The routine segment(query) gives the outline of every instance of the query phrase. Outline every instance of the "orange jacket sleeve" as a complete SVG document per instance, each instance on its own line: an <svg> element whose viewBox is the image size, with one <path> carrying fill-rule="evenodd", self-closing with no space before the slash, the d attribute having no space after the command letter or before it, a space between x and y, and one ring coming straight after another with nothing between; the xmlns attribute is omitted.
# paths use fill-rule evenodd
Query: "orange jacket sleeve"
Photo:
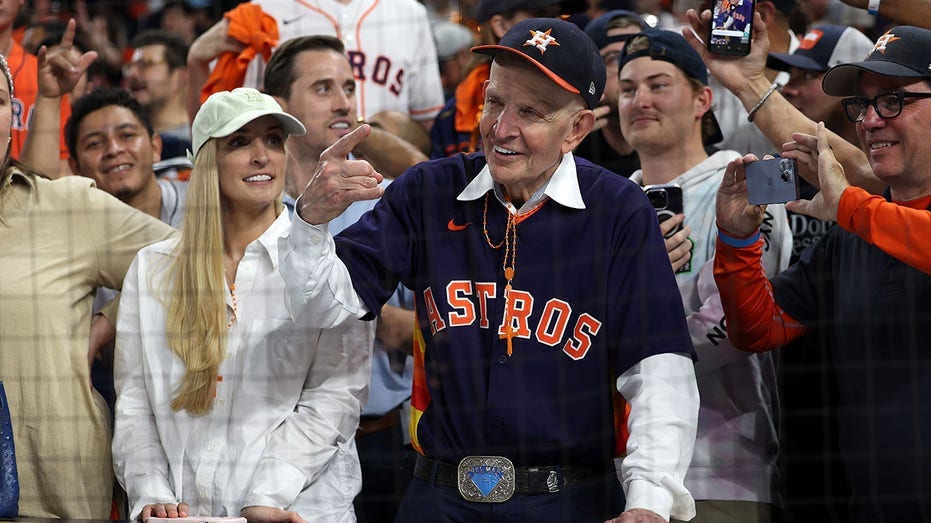
<svg viewBox="0 0 931 523"><path fill-rule="evenodd" d="M741 350L753 352L765 352L783 345L805 333L805 327L791 317L776 304L771 283L767 278L761 263L763 241L759 236L744 247L732 246L725 242L728 237L721 232L717 241L714 262L714 276L720 295L725 316L728 337L734 346Z"/></svg>

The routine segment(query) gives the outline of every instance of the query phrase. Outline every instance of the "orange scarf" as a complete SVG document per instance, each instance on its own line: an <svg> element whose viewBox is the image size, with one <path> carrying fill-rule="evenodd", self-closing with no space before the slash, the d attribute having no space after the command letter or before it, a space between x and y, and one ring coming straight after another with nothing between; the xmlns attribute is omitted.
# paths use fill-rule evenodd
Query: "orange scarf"
<svg viewBox="0 0 931 523"><path fill-rule="evenodd" d="M277 21L271 16L263 12L259 6L251 3L243 3L223 15L229 22L228 36L248 46L237 55L233 53L225 53L218 57L216 65L201 91L201 104L214 92L231 90L243 85L248 64L259 54L268 62L273 49L277 45L279 36Z"/></svg>

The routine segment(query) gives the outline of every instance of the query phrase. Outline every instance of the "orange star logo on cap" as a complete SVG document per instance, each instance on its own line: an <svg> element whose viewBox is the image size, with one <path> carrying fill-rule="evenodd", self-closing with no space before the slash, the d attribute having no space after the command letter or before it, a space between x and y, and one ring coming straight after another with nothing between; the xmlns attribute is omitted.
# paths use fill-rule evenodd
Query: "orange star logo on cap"
<svg viewBox="0 0 931 523"><path fill-rule="evenodd" d="M550 28L543 32L537 30L533 31L529 31L532 37L524 42L524 47L529 45L535 47L541 51L541 55L545 53L549 45L559 46L560 45L555 38L550 35L552 28Z"/></svg>
<svg viewBox="0 0 931 523"><path fill-rule="evenodd" d="M878 38L870 54L877 51L884 54L886 50L886 46L893 41L902 39L893 35L890 31Z"/></svg>

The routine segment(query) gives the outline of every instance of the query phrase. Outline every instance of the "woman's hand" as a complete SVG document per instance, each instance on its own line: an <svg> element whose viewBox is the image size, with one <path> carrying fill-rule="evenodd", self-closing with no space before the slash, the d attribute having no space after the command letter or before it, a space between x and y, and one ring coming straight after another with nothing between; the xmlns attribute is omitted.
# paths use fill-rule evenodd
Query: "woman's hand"
<svg viewBox="0 0 931 523"><path fill-rule="evenodd" d="M177 504L171 503L161 503L145 505L141 513L140 518L141 522L146 522L150 517L163 518L181 518L188 517L189 513L189 507L187 503L181 502Z"/></svg>
<svg viewBox="0 0 931 523"><path fill-rule="evenodd" d="M250 506L242 509L241 516L245 517L249 523L307 523L296 511L287 511L277 508L262 506Z"/></svg>

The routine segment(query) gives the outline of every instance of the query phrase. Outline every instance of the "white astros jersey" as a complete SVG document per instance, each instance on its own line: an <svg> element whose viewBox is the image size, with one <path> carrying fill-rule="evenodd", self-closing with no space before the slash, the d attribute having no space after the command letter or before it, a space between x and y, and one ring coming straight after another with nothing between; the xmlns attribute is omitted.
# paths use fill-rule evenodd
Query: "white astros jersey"
<svg viewBox="0 0 931 523"><path fill-rule="evenodd" d="M338 37L344 44L357 81L357 95L360 115L367 118L382 110L395 110L410 114L413 119L432 121L444 103L434 42L425 7L414 0L350 0L347 4L337 0L252 0L278 21L279 43L298 36L324 34ZM244 86L261 88L265 62L258 57L249 65Z"/></svg>

